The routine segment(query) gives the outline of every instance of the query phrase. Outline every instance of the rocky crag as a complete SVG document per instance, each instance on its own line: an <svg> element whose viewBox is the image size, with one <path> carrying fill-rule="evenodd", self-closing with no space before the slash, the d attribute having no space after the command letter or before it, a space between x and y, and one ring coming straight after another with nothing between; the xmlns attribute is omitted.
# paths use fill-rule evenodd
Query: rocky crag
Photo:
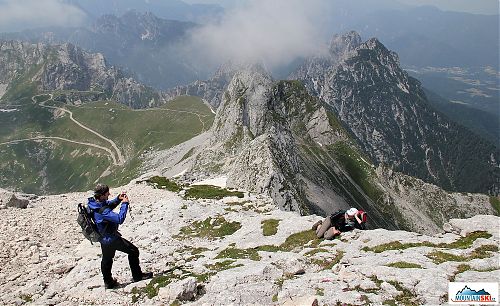
<svg viewBox="0 0 500 306"><path fill-rule="evenodd" d="M70 103L77 103L107 99L111 99L134 108L138 108L160 104L160 95L153 89L143 85L126 75L117 68L108 66L102 54L97 54L88 53L69 43L58 45L33 44L19 41L0 41L0 83L8 86L2 100L13 102L37 91L56 91L55 100Z"/></svg>
<svg viewBox="0 0 500 306"><path fill-rule="evenodd" d="M142 13L133 10L129 10L122 15L117 16L108 14L98 17L93 24L87 27L70 28L58 27L44 28L29 30L17 33L0 33L0 39L28 41L34 43L43 43L51 45L70 43L90 52L103 54L112 65L121 67L128 72L133 72L135 79L154 88L165 89L181 84L186 84L198 78L199 68L186 60L186 50L176 47L180 42L187 37L187 32L195 27L194 23L159 18L150 12Z"/></svg>
<svg viewBox="0 0 500 306"><path fill-rule="evenodd" d="M310 228L319 216L304 216L276 209L269 197L245 194L244 198L228 197L220 200L186 199L177 194L141 183L132 183L111 192L127 190L132 202L132 211L121 228L122 235L140 247L142 268L157 274L152 280L132 283L126 256L118 252L112 272L122 285L117 290L104 290L100 273L100 248L83 239L76 223L76 203L83 201L90 193L77 193L31 198L26 209L5 206L13 194L4 191L0 192L0 232L1 249L0 254L0 304L19 305L61 304L168 305L173 303L187 305L314 305L332 305L339 303L358 305L392 303L409 305L424 304L443 304L447 302L448 281L477 282L499 282L499 217L480 215L465 220L454 219L444 224L441 234L429 236L403 231L390 231L383 229L349 232L332 241L317 240Z"/></svg>
<svg viewBox="0 0 500 306"><path fill-rule="evenodd" d="M217 109L223 100L223 95L227 87L238 70L246 69L244 68L250 64L237 63L229 61L220 66L211 78L207 80L198 80L186 85L181 85L162 92L162 96L166 102L179 96L186 95L197 96L201 98L212 107L213 111Z"/></svg>
<svg viewBox="0 0 500 306"><path fill-rule="evenodd" d="M450 194L440 188L394 171L382 165L376 170L369 157L365 156L350 135L337 118L331 107L318 98L311 96L299 81L275 81L259 65L249 65L236 72L226 88L212 127L207 134L188 144L184 144L162 153L154 153L146 158L149 162L145 170L155 171L168 176L178 175L178 179L188 182L210 178L225 177L228 186L247 190L253 193L269 195L280 209L297 211L303 214L314 214L326 215L336 210L355 206L363 209L371 215L373 226L389 229L405 229L429 234L437 232L448 219L456 217L469 217L479 214L496 214L487 196L475 194ZM435 210L444 212L436 215Z"/></svg>
<svg viewBox="0 0 500 306"><path fill-rule="evenodd" d="M360 36L353 31L342 36L338 35L333 38L327 55L310 58L289 78L302 80L311 94L315 95L332 107L342 124L355 138L357 142L376 164L387 164L404 173L438 185L448 190L489 193L495 193L498 189L500 175L499 162L500 152L495 146L479 138L463 127L449 120L430 106L418 80L409 76L400 66L397 54L387 49L381 42L374 38L362 43Z"/></svg>

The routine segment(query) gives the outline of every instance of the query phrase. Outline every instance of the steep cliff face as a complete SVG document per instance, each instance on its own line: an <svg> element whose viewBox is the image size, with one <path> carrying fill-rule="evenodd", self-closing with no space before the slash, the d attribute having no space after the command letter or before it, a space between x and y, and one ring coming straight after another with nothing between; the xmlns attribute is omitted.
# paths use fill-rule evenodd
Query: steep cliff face
<svg viewBox="0 0 500 306"><path fill-rule="evenodd" d="M377 164L383 163L392 165L400 171L436 184L446 189L475 192L486 192L495 190L500 176L498 165L500 151L492 145L480 139L464 128L450 121L430 106L418 81L410 77L400 67L397 54L388 50L374 37L362 44L358 34L352 32L342 36L334 37L327 56L310 59L289 78L303 80L309 91L319 97L332 107L340 120L354 136L361 147Z"/></svg>
<svg viewBox="0 0 500 306"><path fill-rule="evenodd" d="M478 213L495 214L486 196L474 195L449 194L440 188L394 171L376 171L370 159L352 139L351 135L337 119L332 107L308 93L305 87L298 81L275 81L259 66L252 65L236 72L226 89L208 137L203 144L190 148L187 154L169 153L172 164L185 165L180 179L190 182L208 178L224 176L228 186L270 196L280 209L297 211L303 214L315 213L327 215L336 210L354 206L369 212L372 227L410 229L425 233L435 233L448 218L473 216ZM413 183L406 189L399 188L402 180ZM160 163L159 167L168 170L169 166ZM471 198L474 208L467 207ZM176 173L182 170L177 166Z"/></svg>
<svg viewBox="0 0 500 306"><path fill-rule="evenodd" d="M311 180L311 171L304 162L300 148L307 143L318 147L317 141L323 141L326 145L337 139L346 138L343 133L332 128L328 123L328 114L315 98L309 96L300 83L287 81L276 82L259 66L249 66L245 69L236 72L223 95L211 132L211 137L203 147L199 148L199 154L194 156L194 164L185 176L212 176L216 174L226 174L229 186L246 189L252 192L267 192L272 196L278 206L284 209L306 212L315 211L323 211L348 206L340 196L337 203L313 203L307 195L312 187L324 190L329 190Z"/></svg>
<svg viewBox="0 0 500 306"><path fill-rule="evenodd" d="M94 54L88 53L70 44L51 46L40 44L32 44L15 41L1 41L0 46L0 67L1 83L8 84L7 91L7 98L9 90L17 90L22 87L36 86L37 90L48 91L63 91L58 99L67 102L75 102L75 100L85 100L84 96L96 99L112 99L120 103L136 108L159 104L160 98L157 92L153 89L143 85L128 77L117 68L108 66L102 54ZM91 92L95 95L73 94L74 91L79 92Z"/></svg>

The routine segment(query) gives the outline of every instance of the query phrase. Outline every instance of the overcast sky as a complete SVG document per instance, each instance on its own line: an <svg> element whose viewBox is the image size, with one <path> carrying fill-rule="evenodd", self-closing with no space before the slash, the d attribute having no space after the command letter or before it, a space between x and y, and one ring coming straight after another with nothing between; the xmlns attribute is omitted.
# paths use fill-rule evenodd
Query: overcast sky
<svg viewBox="0 0 500 306"><path fill-rule="evenodd" d="M218 22L206 25L192 34L190 40L185 49L186 54L192 50L201 50L203 61L211 60L215 64L228 60L241 61L262 61L270 69L290 62L300 56L309 56L320 52L325 42L323 32L322 21L325 17L325 0L310 0L306 1L300 0L253 0L244 6L227 10L227 14ZM193 57L199 57L196 53Z"/></svg>
<svg viewBox="0 0 500 306"><path fill-rule="evenodd" d="M86 18L86 14L78 8L72 5L66 4L59 0L0 0L0 32L18 31L27 27L32 28L46 26L77 26L82 24Z"/></svg>

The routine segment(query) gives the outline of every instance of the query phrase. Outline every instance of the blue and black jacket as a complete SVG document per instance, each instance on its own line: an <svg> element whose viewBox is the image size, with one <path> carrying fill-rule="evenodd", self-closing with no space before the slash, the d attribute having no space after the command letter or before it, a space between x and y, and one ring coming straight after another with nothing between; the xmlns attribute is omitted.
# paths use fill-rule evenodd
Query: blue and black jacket
<svg viewBox="0 0 500 306"><path fill-rule="evenodd" d="M117 196L115 199L102 202L97 201L93 196L88 199L88 206L94 213L94 219L97 226L97 230L102 236L100 242L104 244L109 244L121 235L118 232L118 228L119 224L122 224L125 220L128 209L128 202L123 202L118 213L113 212L113 209L117 207L121 201ZM100 214L100 209L104 207L104 209Z"/></svg>

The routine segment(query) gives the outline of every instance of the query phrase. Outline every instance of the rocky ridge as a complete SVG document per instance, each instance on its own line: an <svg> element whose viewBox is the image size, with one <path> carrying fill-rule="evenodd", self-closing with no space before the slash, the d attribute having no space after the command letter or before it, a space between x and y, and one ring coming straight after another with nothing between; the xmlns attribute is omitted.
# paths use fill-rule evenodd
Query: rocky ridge
<svg viewBox="0 0 500 306"><path fill-rule="evenodd" d="M397 54L388 50L376 37L363 42L357 33L351 32L333 37L328 55L308 59L290 78L302 80L311 94L316 95L330 106L343 124L355 138L361 147L377 165L381 163L388 164L408 175L415 176L449 190L487 193L496 190L500 176L499 163L500 152L491 144L480 139L464 128L449 120L430 106L419 82L409 76L400 66Z"/></svg>
<svg viewBox="0 0 500 306"><path fill-rule="evenodd" d="M332 241L316 240L310 228L319 216L304 216L276 209L268 197L247 195L243 198L225 198L221 200L187 200L174 193L133 182L111 192L127 189L132 201L132 211L121 228L122 235L140 247L142 268L156 273L157 278L132 284L126 256L118 252L112 271L122 285L116 290L103 289L99 266L99 247L90 245L79 232L76 222L76 204L86 198L90 193L73 193L31 199L27 209L1 207L0 237L3 247L0 255L0 303L5 304L110 304L127 305L131 304L162 305L175 302L190 305L207 305L248 304L275 305L310 304L316 299L320 306L340 302L355 305L392 303L415 304L442 304L447 302L448 281L499 281L499 217L479 215L466 220L452 219L444 225L444 231L434 237L408 232L379 229L346 233ZM264 232L262 223L276 223Z"/></svg>
<svg viewBox="0 0 500 306"><path fill-rule="evenodd" d="M211 129L202 139L178 146L166 152L155 152L146 157L149 161L145 171L152 171L187 182L210 178L225 177L227 186L247 190L253 193L269 195L277 206L285 210L291 210L306 214L327 215L334 211L354 206L364 209L371 215L373 226L389 229L404 229L429 234L436 233L448 219L458 217L469 217L479 214L496 214L487 196L472 194L450 194L438 187L391 170L386 166L378 166L382 170L377 172L369 157L364 156L359 148L339 122L329 106L317 98L310 96L299 81L274 81L264 69L257 65L249 65L236 72L226 88ZM438 216L436 210L445 212Z"/></svg>
<svg viewBox="0 0 500 306"><path fill-rule="evenodd" d="M88 100L111 99L134 108L157 105L160 101L159 94L153 89L139 83L126 75L117 68L108 66L102 54L97 54L88 53L77 47L68 43L52 46L41 44L34 44L17 41L0 41L0 71L2 76L0 82L8 85L4 99L8 97L12 99L21 98L18 92L24 92L22 88L28 88L34 84L39 91L60 91L55 100L69 103L82 102ZM9 91L14 92L9 97Z"/></svg>

